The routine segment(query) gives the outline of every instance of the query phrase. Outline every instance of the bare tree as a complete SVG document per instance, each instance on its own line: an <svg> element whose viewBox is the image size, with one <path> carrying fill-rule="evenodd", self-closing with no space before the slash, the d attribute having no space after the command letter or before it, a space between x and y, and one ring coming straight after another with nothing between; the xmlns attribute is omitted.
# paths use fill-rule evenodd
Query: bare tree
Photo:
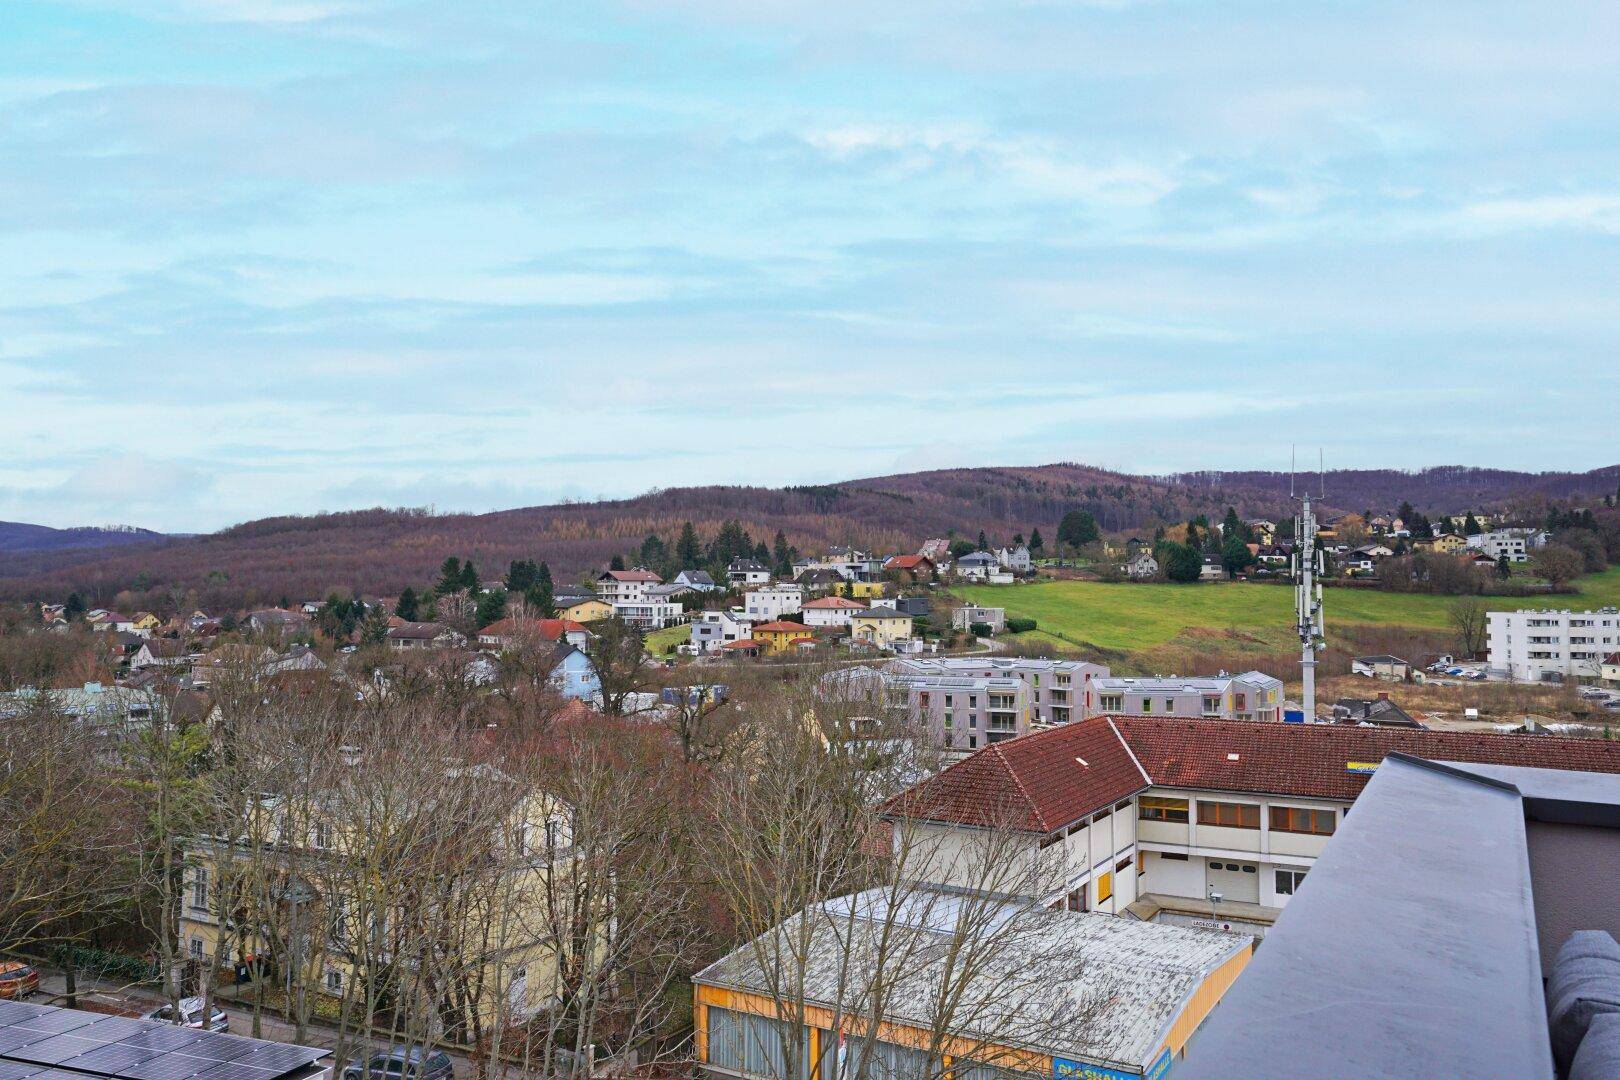
<svg viewBox="0 0 1620 1080"><path fill-rule="evenodd" d="M651 683L651 663L646 653L643 634L619 619L611 618L590 624L592 635L583 649L599 680L602 711L609 716L622 716L633 710L632 701L635 695L645 690Z"/></svg>
<svg viewBox="0 0 1620 1080"><path fill-rule="evenodd" d="M1457 635L1458 646L1463 656L1474 657L1485 647L1488 628L1487 607L1478 597L1464 596L1453 601L1448 609L1448 618Z"/></svg>

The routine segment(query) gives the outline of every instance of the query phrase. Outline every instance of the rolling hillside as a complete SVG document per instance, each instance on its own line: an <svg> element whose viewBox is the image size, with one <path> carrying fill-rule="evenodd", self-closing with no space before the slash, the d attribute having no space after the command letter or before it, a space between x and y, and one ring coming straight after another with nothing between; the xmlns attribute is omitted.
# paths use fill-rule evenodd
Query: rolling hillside
<svg viewBox="0 0 1620 1080"><path fill-rule="evenodd" d="M126 526L57 528L25 523L0 521L0 554L10 555L124 547L148 544L167 539L157 532Z"/></svg>
<svg viewBox="0 0 1620 1080"><path fill-rule="evenodd" d="M171 539L157 537L114 551L79 549L9 553L0 562L0 596L55 599L76 588L94 601L110 601L118 591L137 585L195 595L204 605L254 604L354 588L384 596L431 580L445 555L470 557L486 575L500 571L514 558L546 559L561 580L575 577L638 545L652 531L671 541L683 522L691 520L705 537L735 517L757 539L769 540L779 528L802 551L844 542L880 550L914 550L921 539L950 532L972 537L982 529L996 542L1039 528L1050 538L1064 512L1078 507L1091 511L1107 530L1144 530L1202 512L1217 516L1230 504L1246 515L1284 516L1289 513L1288 477L1281 473L1195 474L1163 478L1124 475L1076 464L944 470L790 488L702 487L657 491L630 499L526 508L476 515L381 509L254 521L206 536ZM1599 497L1620 487L1620 465L1584 474L1527 474L1451 468L1421 472L1329 473L1329 508L1391 507L1406 499L1427 512L1490 508L1574 495ZM1341 487L1355 498L1338 499Z"/></svg>

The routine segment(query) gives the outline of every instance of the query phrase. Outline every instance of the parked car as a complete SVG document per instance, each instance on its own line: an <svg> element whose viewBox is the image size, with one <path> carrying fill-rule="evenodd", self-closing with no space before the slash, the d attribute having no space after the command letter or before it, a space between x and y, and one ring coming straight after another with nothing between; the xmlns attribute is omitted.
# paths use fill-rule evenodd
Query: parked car
<svg viewBox="0 0 1620 1080"><path fill-rule="evenodd" d="M0 999L19 999L37 991L39 984L39 975L36 969L24 963L16 961L7 961L0 964Z"/></svg>
<svg viewBox="0 0 1620 1080"><path fill-rule="evenodd" d="M365 1062L352 1062L343 1069L342 1080L451 1080L453 1070L450 1058L442 1051L430 1051L424 1056L423 1047L396 1045L385 1051L374 1052Z"/></svg>
<svg viewBox="0 0 1620 1080"><path fill-rule="evenodd" d="M216 1005L204 1020L204 1000L200 997L186 997L179 1001L179 1020L175 1018L173 1007L167 1003L142 1015L143 1019L180 1024L190 1028L205 1029L216 1032L226 1032L230 1029L228 1015Z"/></svg>
<svg viewBox="0 0 1620 1080"><path fill-rule="evenodd" d="M1577 692L1579 696L1591 699L1607 699L1610 695L1610 691L1596 686L1584 686L1579 688Z"/></svg>

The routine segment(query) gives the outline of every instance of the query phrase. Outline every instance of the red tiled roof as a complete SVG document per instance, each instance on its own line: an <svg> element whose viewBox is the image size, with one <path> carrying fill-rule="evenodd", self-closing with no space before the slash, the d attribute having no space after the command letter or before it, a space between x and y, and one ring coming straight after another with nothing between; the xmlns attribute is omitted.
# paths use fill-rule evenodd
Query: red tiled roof
<svg viewBox="0 0 1620 1080"><path fill-rule="evenodd" d="M925 555L916 554L912 555L899 555L890 557L883 565L887 569L913 569L925 563L932 565L932 560Z"/></svg>
<svg viewBox="0 0 1620 1080"><path fill-rule="evenodd" d="M1144 776L1105 716L991 744L892 800L887 807L890 813L933 820L1050 832L1145 788Z"/></svg>
<svg viewBox="0 0 1620 1080"><path fill-rule="evenodd" d="M842 597L831 596L803 603L801 608L830 609L864 609L868 606L863 603Z"/></svg>
<svg viewBox="0 0 1620 1080"><path fill-rule="evenodd" d="M810 630L805 624L796 622L778 620L757 625L752 628L755 634L763 632L768 634L791 633L802 635L808 635Z"/></svg>
<svg viewBox="0 0 1620 1080"><path fill-rule="evenodd" d="M588 631L584 625L573 620L563 619L524 619L506 618L491 624L479 631L479 637L516 637L528 634L536 634L548 641L556 641L566 633Z"/></svg>
<svg viewBox="0 0 1620 1080"><path fill-rule="evenodd" d="M761 649L762 643L751 638L748 639L741 639L725 643L720 647L726 649L740 650L751 649Z"/></svg>
<svg viewBox="0 0 1620 1080"><path fill-rule="evenodd" d="M662 580L657 574L646 570L623 570L619 571L611 570L604 573L602 577L609 577L620 582L647 582L658 583Z"/></svg>
<svg viewBox="0 0 1620 1080"><path fill-rule="evenodd" d="M1349 762L1377 763L1394 751L1429 759L1620 774L1620 743L1592 739L1506 734L1485 734L1331 725L1301 725L1173 717L1102 716L990 745L890 801L887 810L898 815L968 824L998 825L1048 833L1150 786L1353 800L1371 777L1348 769Z"/></svg>

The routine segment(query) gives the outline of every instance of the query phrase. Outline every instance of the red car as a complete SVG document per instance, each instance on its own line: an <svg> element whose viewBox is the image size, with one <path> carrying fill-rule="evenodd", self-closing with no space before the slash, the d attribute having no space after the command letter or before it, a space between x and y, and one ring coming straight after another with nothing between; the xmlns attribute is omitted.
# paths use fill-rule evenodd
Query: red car
<svg viewBox="0 0 1620 1080"><path fill-rule="evenodd" d="M15 961L0 962L0 999L19 999L37 991L39 984L39 973L29 965Z"/></svg>

